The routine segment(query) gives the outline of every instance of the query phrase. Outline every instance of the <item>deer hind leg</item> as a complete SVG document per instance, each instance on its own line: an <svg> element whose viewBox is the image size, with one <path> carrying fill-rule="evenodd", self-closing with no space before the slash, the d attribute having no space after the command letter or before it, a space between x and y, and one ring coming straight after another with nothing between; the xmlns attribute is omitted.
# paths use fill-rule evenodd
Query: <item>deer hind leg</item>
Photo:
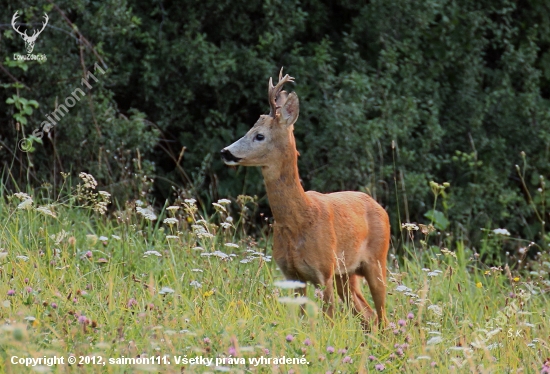
<svg viewBox="0 0 550 374"><path fill-rule="evenodd" d="M383 260L375 263L368 263L363 268L362 274L366 279L373 298L378 318L378 323L381 327L387 323L385 311L386 287L386 261L384 257Z"/></svg>
<svg viewBox="0 0 550 374"><path fill-rule="evenodd" d="M354 274L349 275L340 275L336 276L336 282L338 294L342 300L349 304L351 300L353 313L361 318L361 319L364 330L369 330L370 321L374 316L374 312L365 299L361 291L360 279L358 275Z"/></svg>
<svg viewBox="0 0 550 374"><path fill-rule="evenodd" d="M316 270L311 268L311 273L309 278L317 289L322 289L323 307L323 313L327 316L332 320L334 315L334 287L332 279L333 277L333 272L325 269L327 271Z"/></svg>

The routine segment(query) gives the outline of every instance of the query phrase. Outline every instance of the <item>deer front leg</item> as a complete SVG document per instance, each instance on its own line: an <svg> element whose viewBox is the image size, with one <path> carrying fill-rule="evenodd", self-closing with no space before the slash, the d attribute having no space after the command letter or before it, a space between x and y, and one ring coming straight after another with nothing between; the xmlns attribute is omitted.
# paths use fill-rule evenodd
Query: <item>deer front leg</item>
<svg viewBox="0 0 550 374"><path fill-rule="evenodd" d="M324 313L332 320L334 315L334 292L332 279L329 279L329 280L325 282L325 287L323 291L323 303L324 301L323 309Z"/></svg>
<svg viewBox="0 0 550 374"><path fill-rule="evenodd" d="M306 295L306 288L304 287L302 288L296 288L294 291L299 294L299 296L305 297ZM300 304L300 317L303 317L305 314L305 304Z"/></svg>

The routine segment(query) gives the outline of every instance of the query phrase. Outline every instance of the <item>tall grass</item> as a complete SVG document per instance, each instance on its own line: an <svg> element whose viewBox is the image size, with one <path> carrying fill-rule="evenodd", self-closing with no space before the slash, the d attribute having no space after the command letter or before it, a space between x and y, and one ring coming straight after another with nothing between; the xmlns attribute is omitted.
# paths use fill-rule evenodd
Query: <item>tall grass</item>
<svg viewBox="0 0 550 374"><path fill-rule="evenodd" d="M366 373L375 371L416 373L427 372L531 373L544 371L549 351L550 322L547 314L550 262L538 261L537 276L513 271L508 266L491 267L480 262L480 258L461 242L448 243L449 249L435 245L427 226L405 225L402 234L409 238L403 258L392 257L389 265L387 310L390 323L384 329L365 334L350 309L339 302L333 321L322 313L321 291L307 285L307 299L296 298L293 289L286 289L282 274L271 259L270 223L254 231L264 233L255 239L246 235L254 202L245 196L234 201L222 200L214 205L216 213L210 216L201 213L192 199L181 199L159 212L139 201L132 201L108 216L101 205L109 200L107 194L99 194L91 176L85 176L78 186L67 185L51 197L46 193L9 195L0 202L0 367L3 372L97 372L116 373L142 371L174 373L226 371L268 373ZM49 357L65 357L64 365L27 367L12 363L14 358ZM176 363L177 358L244 358L245 364L226 361L208 365ZM151 364L110 364L106 359L166 357ZM486 235L496 247L509 238L489 230ZM254 366L249 358L272 358L271 363ZM273 362L283 357L304 360L307 364ZM67 365L69 354L89 364ZM365 284L364 293L371 297Z"/></svg>

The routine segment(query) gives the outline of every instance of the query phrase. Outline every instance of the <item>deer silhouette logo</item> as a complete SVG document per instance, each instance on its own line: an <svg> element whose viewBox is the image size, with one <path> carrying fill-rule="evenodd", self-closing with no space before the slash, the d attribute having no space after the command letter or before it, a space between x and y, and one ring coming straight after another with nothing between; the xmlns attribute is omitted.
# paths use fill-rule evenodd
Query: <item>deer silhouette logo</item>
<svg viewBox="0 0 550 374"><path fill-rule="evenodd" d="M16 11L12 18L11 24L14 30L22 37L25 42L25 46L28 53L32 53L34 48L35 42L37 38L45 28L47 24L49 19L46 13L44 13L45 22L44 22L41 31L34 30L31 36L27 35L26 29L24 33L19 30L20 25L16 28L15 22L18 17L18 12Z"/></svg>

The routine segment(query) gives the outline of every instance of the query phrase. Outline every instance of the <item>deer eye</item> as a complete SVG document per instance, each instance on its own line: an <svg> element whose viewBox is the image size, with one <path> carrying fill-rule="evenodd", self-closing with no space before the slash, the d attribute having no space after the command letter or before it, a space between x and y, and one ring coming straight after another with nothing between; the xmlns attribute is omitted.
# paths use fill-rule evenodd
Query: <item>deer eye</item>
<svg viewBox="0 0 550 374"><path fill-rule="evenodd" d="M258 134L255 136L255 140L262 141L266 138L265 137L263 134Z"/></svg>

